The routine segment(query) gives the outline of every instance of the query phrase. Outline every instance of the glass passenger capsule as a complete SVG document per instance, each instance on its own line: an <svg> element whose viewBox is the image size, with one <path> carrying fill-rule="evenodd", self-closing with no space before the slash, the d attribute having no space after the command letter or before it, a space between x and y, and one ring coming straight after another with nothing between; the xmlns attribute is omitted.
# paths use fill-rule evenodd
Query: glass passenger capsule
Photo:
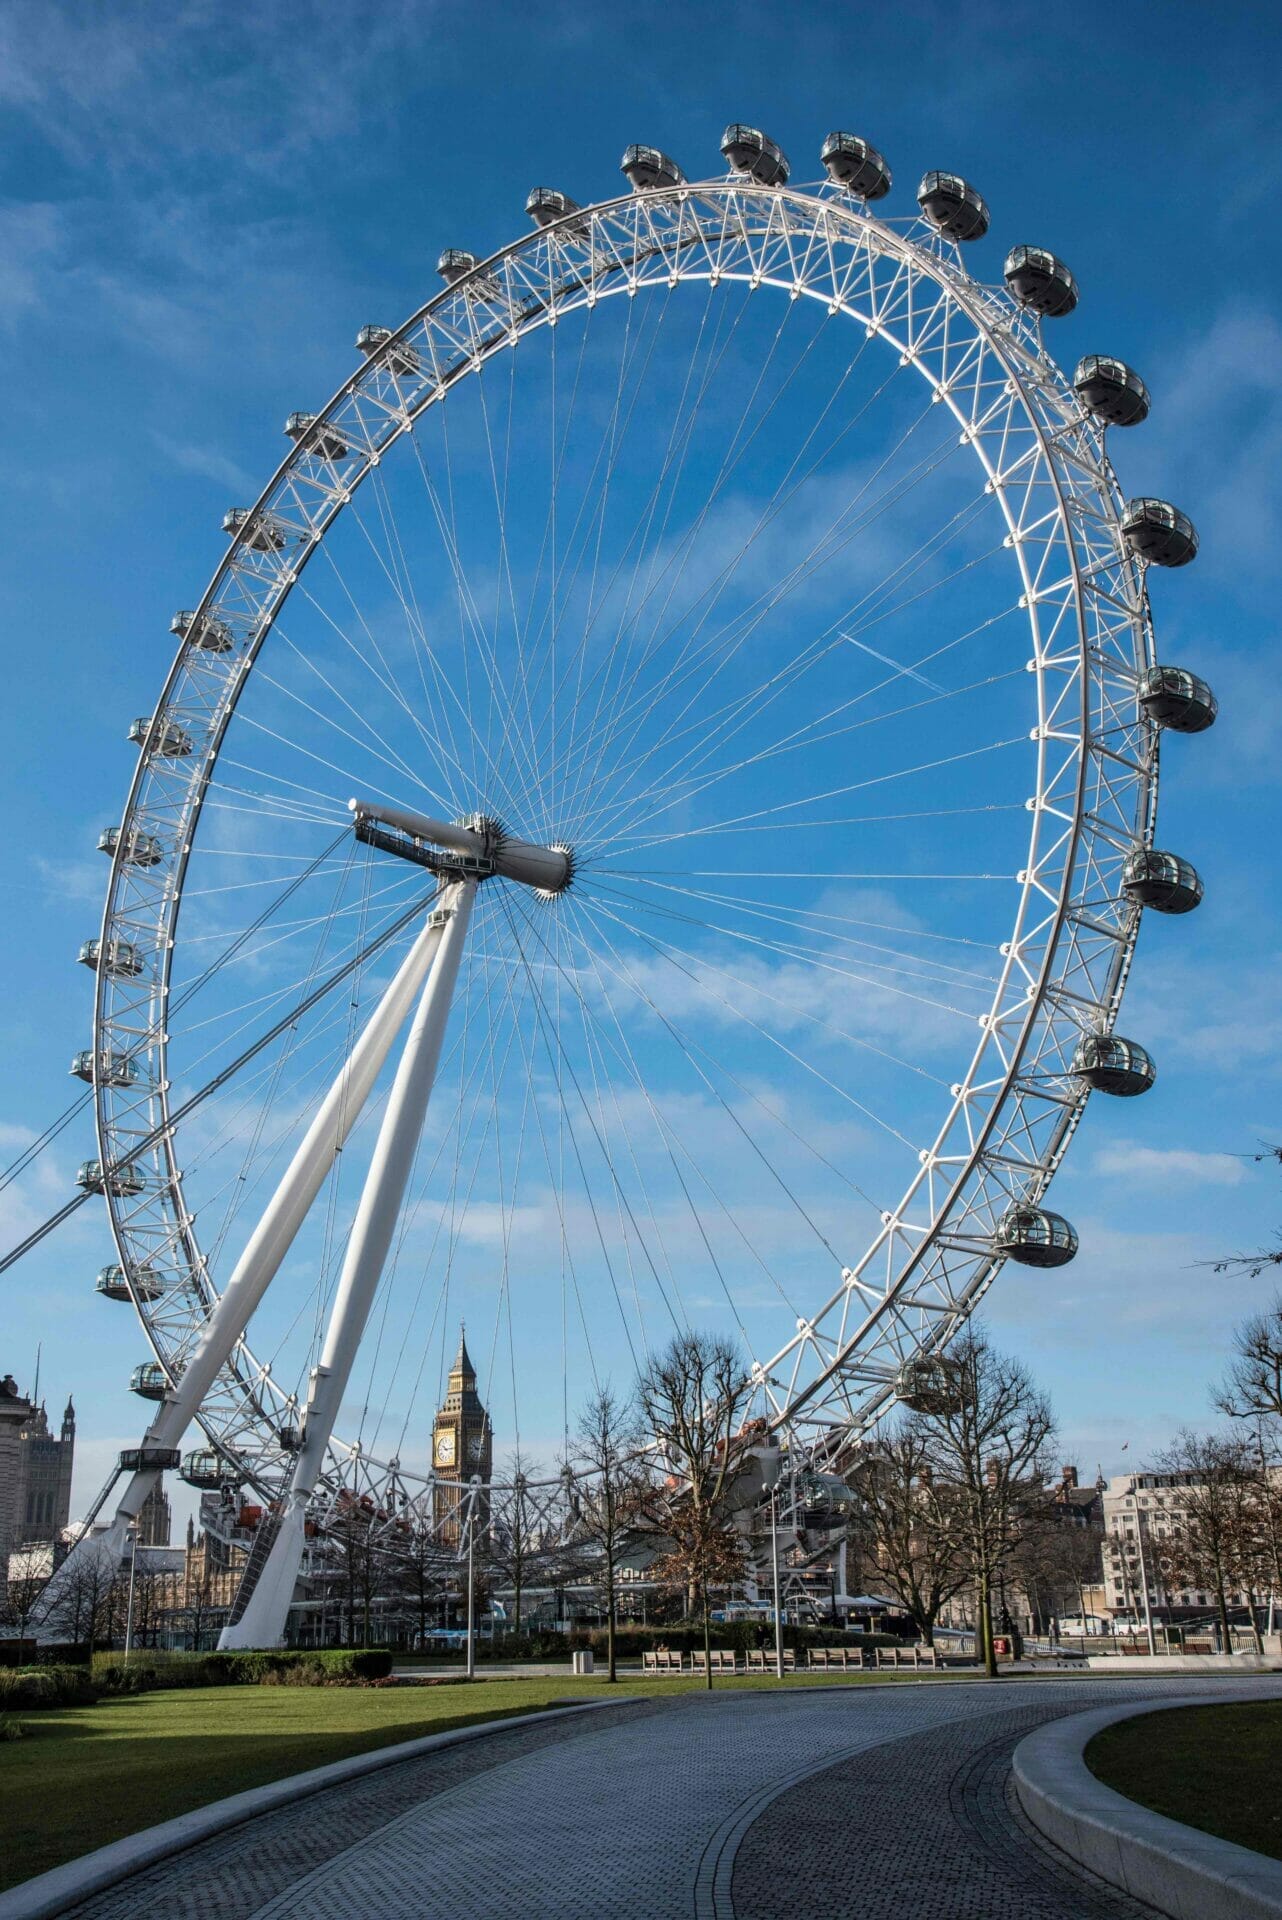
<svg viewBox="0 0 1282 1920"><path fill-rule="evenodd" d="M1131 551L1148 563L1169 567L1179 567L1191 562L1198 552L1198 536L1192 521L1169 502L1155 498L1141 497L1129 501L1124 508L1121 523L1122 533Z"/></svg>
<svg viewBox="0 0 1282 1920"><path fill-rule="evenodd" d="M168 758L188 757L194 749L191 735L175 722L166 719L161 714L153 718L142 716L131 722L128 732L128 740L143 749Z"/></svg>
<svg viewBox="0 0 1282 1920"><path fill-rule="evenodd" d="M537 228L542 229L550 226L572 214L580 211L579 204L569 196L556 190L537 186L528 196L525 205L526 214Z"/></svg>
<svg viewBox="0 0 1282 1920"><path fill-rule="evenodd" d="M119 1453L119 1467L122 1472L131 1473L142 1471L165 1471L175 1469L179 1466L181 1458L179 1450L151 1444L145 1444L139 1447L124 1449Z"/></svg>
<svg viewBox="0 0 1282 1920"><path fill-rule="evenodd" d="M981 238L988 232L990 218L988 207L976 189L959 176L939 171L925 173L918 189L917 199L924 215L944 236L960 241L969 241Z"/></svg>
<svg viewBox="0 0 1282 1920"><path fill-rule="evenodd" d="M1020 245L1009 251L1004 264L1004 277L1009 291L1020 305L1045 317L1064 317L1077 306L1079 295L1078 283L1068 267L1054 254L1042 248Z"/></svg>
<svg viewBox="0 0 1282 1920"><path fill-rule="evenodd" d="M1083 1036L1076 1047L1069 1069L1070 1074L1085 1081L1092 1089L1120 1097L1134 1097L1149 1091L1156 1080L1156 1067L1149 1053L1136 1042L1114 1035L1089 1034Z"/></svg>
<svg viewBox="0 0 1282 1920"><path fill-rule="evenodd" d="M895 1382L896 1397L908 1410L925 1414L939 1414L957 1410L964 1404L965 1392L963 1373L960 1363L940 1355L906 1362L900 1369Z"/></svg>
<svg viewBox="0 0 1282 1920"><path fill-rule="evenodd" d="M304 412L292 412L287 418L284 428L285 434L308 451L332 462L336 462L346 458L351 448L332 425L326 424L316 428L316 415Z"/></svg>
<svg viewBox="0 0 1282 1920"><path fill-rule="evenodd" d="M164 856L162 846L157 838L134 828L127 836L124 857L129 864L141 867L151 867L160 863ZM98 850L114 857L121 842L122 831L121 827L109 827L102 830L97 841Z"/></svg>
<svg viewBox="0 0 1282 1920"><path fill-rule="evenodd" d="M117 1264L106 1266L99 1271L94 1287L98 1294L113 1301L129 1302L133 1297L123 1266ZM140 1263L134 1270L134 1286L139 1298L145 1302L151 1302L160 1298L164 1290L160 1277L144 1263Z"/></svg>
<svg viewBox="0 0 1282 1920"><path fill-rule="evenodd" d="M128 1163L116 1167L109 1180L104 1174L101 1162L94 1160L81 1163L76 1176L77 1183L84 1191L104 1195L108 1190L115 1196L135 1196L143 1192L145 1184L142 1174L135 1165Z"/></svg>
<svg viewBox="0 0 1282 1920"><path fill-rule="evenodd" d="M759 129L733 122L723 132L720 151L734 172L746 175L766 186L781 186L787 183L790 170L787 158L777 144Z"/></svg>
<svg viewBox="0 0 1282 1920"><path fill-rule="evenodd" d="M892 181L891 172L882 155L860 136L835 130L827 136L821 149L821 161L832 180L856 196L867 201L879 200L889 192Z"/></svg>
<svg viewBox="0 0 1282 1920"><path fill-rule="evenodd" d="M144 970L144 962L140 949L128 942L110 939L105 945L100 939L95 938L82 943L77 956L78 962L114 978L135 978Z"/></svg>
<svg viewBox="0 0 1282 1920"><path fill-rule="evenodd" d="M1187 670L1172 666L1157 665L1146 669L1140 678L1137 691L1140 705L1149 718L1161 727L1183 733L1197 733L1207 729L1214 723L1218 710L1218 703L1208 683Z"/></svg>
<svg viewBox="0 0 1282 1920"><path fill-rule="evenodd" d="M676 187L686 184L685 175L675 161L656 148L642 145L631 145L625 150L620 167L634 191Z"/></svg>
<svg viewBox="0 0 1282 1920"><path fill-rule="evenodd" d="M198 1448L187 1453L179 1469L180 1478L188 1485L201 1490L216 1491L231 1477L224 1468L219 1454L213 1448Z"/></svg>
<svg viewBox="0 0 1282 1920"><path fill-rule="evenodd" d="M465 250L450 248L444 250L437 259L436 272L449 285L453 285L478 265L477 256Z"/></svg>
<svg viewBox="0 0 1282 1920"><path fill-rule="evenodd" d="M1144 381L1134 369L1116 357L1093 354L1080 359L1074 373L1074 387L1085 408L1106 424L1125 426L1137 425L1147 418L1150 408L1150 397Z"/></svg>
<svg viewBox="0 0 1282 1920"><path fill-rule="evenodd" d="M1062 1216L1033 1206L1021 1205L1010 1208L999 1223L994 1240L995 1250L1017 1263L1045 1269L1065 1265L1073 1259L1078 1249L1078 1238L1073 1226Z"/></svg>
<svg viewBox="0 0 1282 1920"><path fill-rule="evenodd" d="M70 1069L71 1074L93 1085L96 1079L99 1084L123 1087L131 1085L136 1077L136 1068L127 1057L108 1048L100 1051L90 1048L78 1052L74 1055Z"/></svg>
<svg viewBox="0 0 1282 1920"><path fill-rule="evenodd" d="M286 544L286 534L271 514L243 508L232 508L225 514L221 523L223 531L232 537L241 539L245 545L258 552L280 551Z"/></svg>
<svg viewBox="0 0 1282 1920"><path fill-rule="evenodd" d="M1181 914L1196 909L1203 897L1204 889L1201 877L1190 863L1171 853L1154 849L1138 848L1127 857L1122 869L1122 889L1130 898L1157 911L1170 914Z"/></svg>
<svg viewBox="0 0 1282 1920"><path fill-rule="evenodd" d="M358 350L367 358L371 358L383 350L393 338L392 331L384 326L368 324L359 329L355 343ZM387 354L387 368L397 376L411 376L420 370L419 358L412 348L400 343Z"/></svg>
<svg viewBox="0 0 1282 1920"><path fill-rule="evenodd" d="M159 1363L152 1361L136 1366L130 1378L130 1390L142 1398L153 1401L162 1401L168 1388L168 1381L164 1370Z"/></svg>
<svg viewBox="0 0 1282 1920"><path fill-rule="evenodd" d="M208 652L225 653L232 649L234 642L231 629L222 621L206 613L198 619L194 611L182 610L173 615L170 624L170 631L182 637L192 646Z"/></svg>

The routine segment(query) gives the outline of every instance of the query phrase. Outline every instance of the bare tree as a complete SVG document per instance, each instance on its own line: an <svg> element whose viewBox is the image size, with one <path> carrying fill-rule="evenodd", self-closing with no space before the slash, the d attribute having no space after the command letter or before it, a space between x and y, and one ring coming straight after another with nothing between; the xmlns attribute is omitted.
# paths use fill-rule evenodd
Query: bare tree
<svg viewBox="0 0 1282 1920"><path fill-rule="evenodd" d="M429 1615L440 1603L446 1590L442 1549L432 1524L430 1513L417 1512L405 1515L405 1527L397 1534L389 1570L391 1581L407 1600L417 1624L418 1644L421 1650L427 1636Z"/></svg>
<svg viewBox="0 0 1282 1920"><path fill-rule="evenodd" d="M1247 1442L1236 1435L1200 1434L1183 1429L1171 1447L1157 1457L1161 1471L1177 1476L1183 1517L1170 1536L1169 1554L1174 1570L1183 1581L1213 1593L1225 1652L1231 1650L1229 1595L1236 1590L1251 1591L1253 1569L1258 1569L1265 1519L1258 1496L1260 1473Z"/></svg>
<svg viewBox="0 0 1282 1920"><path fill-rule="evenodd" d="M339 1508L328 1524L328 1545L341 1580L346 1621L346 1640L348 1645L369 1645L372 1604L378 1582L380 1556L375 1538L375 1516L355 1501ZM357 1618L361 1622L361 1638L357 1638Z"/></svg>
<svg viewBox="0 0 1282 1920"><path fill-rule="evenodd" d="M850 1476L859 1505L851 1536L862 1557L910 1615L926 1643L931 1644L940 1609L966 1584L970 1571L958 1489L935 1480L930 1449L931 1436L922 1418L910 1416L879 1436L875 1446L859 1459Z"/></svg>
<svg viewBox="0 0 1282 1920"><path fill-rule="evenodd" d="M543 1544L538 1502L530 1493L530 1482L539 1475L538 1465L532 1465L518 1446L509 1457L507 1472L512 1496L500 1510L492 1513L486 1541L486 1561L511 1586L513 1593L512 1631L519 1635L522 1629L524 1596L531 1564Z"/></svg>
<svg viewBox="0 0 1282 1920"><path fill-rule="evenodd" d="M88 1541L83 1551L76 1556L59 1587L56 1606L52 1609L49 1624L75 1644L100 1645L110 1649L123 1626L123 1614L127 1599L127 1574L122 1578L120 1558L102 1546Z"/></svg>
<svg viewBox="0 0 1282 1920"><path fill-rule="evenodd" d="M1212 1263L1215 1272L1243 1274L1255 1279L1268 1268L1282 1265L1282 1230L1275 1233L1272 1246L1223 1257ZM1258 1152L1249 1157L1257 1164L1272 1162L1282 1164L1282 1145L1269 1143L1262 1145Z"/></svg>
<svg viewBox="0 0 1282 1920"><path fill-rule="evenodd" d="M1254 1315L1239 1324L1233 1335L1233 1354L1226 1377L1216 1395L1216 1403L1229 1417L1282 1425L1282 1294L1266 1312Z"/></svg>
<svg viewBox="0 0 1282 1920"><path fill-rule="evenodd" d="M1020 1362L994 1350L982 1332L972 1331L950 1349L960 1389L935 1411L921 1415L934 1480L951 1490L957 1501L957 1522L976 1592L976 1609L982 1658L990 1678L997 1674L993 1632L992 1599L995 1582L1014 1551L1029 1520L1046 1506L1044 1456L1056 1430L1049 1403Z"/></svg>
<svg viewBox="0 0 1282 1920"><path fill-rule="evenodd" d="M50 1577L52 1550L45 1545L29 1545L15 1550L9 1555L7 1581L3 1606L0 1610L0 1620L17 1631L19 1637L25 1639L29 1628L39 1614L38 1601Z"/></svg>
<svg viewBox="0 0 1282 1920"><path fill-rule="evenodd" d="M639 1515L671 1544L655 1564L656 1577L684 1589L688 1614L702 1614L706 1681L711 1688L709 1589L731 1583L742 1575L744 1560L741 1540L730 1522L732 1495L744 1448L739 1432L751 1390L745 1368L731 1343L691 1332L677 1335L663 1353L652 1358L639 1377L637 1400L641 1424L654 1437L664 1470L651 1473L639 1495Z"/></svg>
<svg viewBox="0 0 1282 1920"><path fill-rule="evenodd" d="M599 1572L607 1619L607 1679L613 1683L617 1678L616 1645L619 1560L633 1536L644 1500L648 1476L638 1458L641 1434L634 1404L620 1400L607 1383L590 1398L580 1417L576 1432L574 1463L581 1477L576 1485L577 1529L581 1538L600 1552Z"/></svg>

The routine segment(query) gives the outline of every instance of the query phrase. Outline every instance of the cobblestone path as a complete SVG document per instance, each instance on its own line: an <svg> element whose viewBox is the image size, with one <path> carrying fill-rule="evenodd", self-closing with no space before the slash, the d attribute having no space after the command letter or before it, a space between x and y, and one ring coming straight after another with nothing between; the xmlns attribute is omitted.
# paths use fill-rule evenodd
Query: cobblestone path
<svg viewBox="0 0 1282 1920"><path fill-rule="evenodd" d="M1008 1795L1010 1753L1026 1731L1050 1718L1118 1701L1198 1690L1183 1676L1177 1682L1003 1681L995 1685L946 1683L684 1696L627 1705L486 1737L391 1767L241 1826L74 1908L74 1920L806 1920L1133 1920L1149 1911L1085 1877L1034 1837Z"/></svg>

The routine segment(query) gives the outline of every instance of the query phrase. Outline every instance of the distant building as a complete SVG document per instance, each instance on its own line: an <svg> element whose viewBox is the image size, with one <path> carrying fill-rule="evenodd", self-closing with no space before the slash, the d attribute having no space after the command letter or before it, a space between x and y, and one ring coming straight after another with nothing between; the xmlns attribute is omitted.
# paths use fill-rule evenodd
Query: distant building
<svg viewBox="0 0 1282 1920"><path fill-rule="evenodd" d="M489 1416L477 1393L477 1378L461 1331L458 1351L448 1377L446 1396L433 1424L432 1464L439 1482L465 1482L477 1477L487 1487L491 1479L493 1441ZM433 1493L433 1516L441 1538L446 1544L457 1544L460 1536L459 1508L467 1497L460 1485L436 1484ZM478 1524L488 1517L488 1501L478 1509Z"/></svg>
<svg viewBox="0 0 1282 1920"><path fill-rule="evenodd" d="M21 1439L22 1432L35 1411L31 1403L21 1394L13 1377L7 1375L0 1379L0 1601L5 1597L10 1550L18 1543L25 1505L25 1482L21 1467L23 1457Z"/></svg>
<svg viewBox="0 0 1282 1920"><path fill-rule="evenodd" d="M1174 1542L1186 1521L1188 1492L1197 1483L1189 1473L1141 1470L1109 1478L1102 1495L1104 1522L1104 1581L1107 1606L1112 1613L1137 1621L1143 1619L1145 1588L1151 1613L1174 1623L1208 1616L1216 1605L1216 1595L1191 1583L1180 1571L1180 1556ZM1248 1607L1252 1597L1233 1588L1226 1595L1230 1608Z"/></svg>
<svg viewBox="0 0 1282 1920"><path fill-rule="evenodd" d="M56 1541L69 1522L76 1427L74 1404L69 1397L57 1438L51 1432L44 1404L34 1409L20 1435L20 1472L22 1476L20 1529L16 1545L41 1544Z"/></svg>
<svg viewBox="0 0 1282 1920"><path fill-rule="evenodd" d="M169 1547L171 1539L172 1517L170 1500L161 1483L157 1482L138 1513L139 1546L151 1548Z"/></svg>

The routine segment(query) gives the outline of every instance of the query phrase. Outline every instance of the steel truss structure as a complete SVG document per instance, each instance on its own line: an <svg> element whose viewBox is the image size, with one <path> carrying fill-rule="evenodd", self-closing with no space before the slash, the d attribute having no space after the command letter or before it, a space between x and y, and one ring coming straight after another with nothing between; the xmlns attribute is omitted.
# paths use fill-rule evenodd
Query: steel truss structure
<svg viewBox="0 0 1282 1920"><path fill-rule="evenodd" d="M115 846L99 947L94 1034L98 1148L118 1258L173 1399L220 1297L185 1197L167 1059L170 975L189 855L230 718L291 591L355 492L428 410L527 336L608 299L645 299L687 283L740 284L787 301L812 301L918 373L976 461L1001 515L1027 621L1031 731L1037 767L1016 911L970 1061L909 1184L857 1261L841 1269L782 1346L752 1358L761 1411L798 1461L830 1464L892 1403L905 1368L945 1349L1003 1265L996 1228L1012 1207L1039 1203L1080 1120L1089 1088L1071 1065L1084 1036L1112 1034L1143 910L1122 884L1126 858L1153 845L1159 734L1136 694L1155 657L1143 564L1122 534L1123 498L1098 424L1043 346L1040 321L1005 292L973 281L954 246L924 220L883 221L831 184L799 190L732 173L728 179L657 187L569 213L470 268L398 329L365 341L369 357L306 428L251 510L237 518L229 549L198 606L182 619L179 646L145 738ZM229 1475L276 1499L292 1468L280 1434L297 1426L300 1409L254 1354L243 1324L193 1413ZM317 1500L367 1496L387 1517L431 1505L432 1484L336 1435L325 1443ZM420 917L439 892L425 872Z"/></svg>

